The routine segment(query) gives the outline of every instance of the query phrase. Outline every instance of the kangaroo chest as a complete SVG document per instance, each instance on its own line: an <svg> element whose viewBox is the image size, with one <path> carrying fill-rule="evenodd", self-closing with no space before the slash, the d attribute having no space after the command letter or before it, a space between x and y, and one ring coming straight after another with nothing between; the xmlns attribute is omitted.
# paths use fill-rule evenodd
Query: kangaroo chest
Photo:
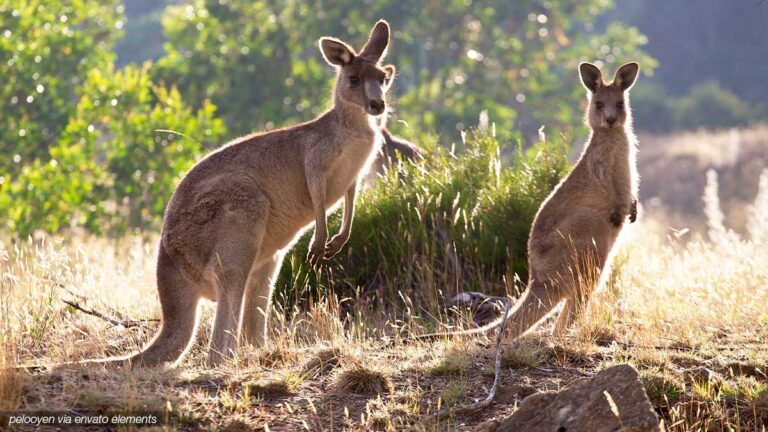
<svg viewBox="0 0 768 432"><path fill-rule="evenodd" d="M632 189L633 176L632 171L631 155L628 142L623 137L607 142L598 142L591 145L586 156L586 167L589 172L589 177L595 180L600 187L612 190L611 195L616 194L629 194Z"/></svg>
<svg viewBox="0 0 768 432"><path fill-rule="evenodd" d="M377 134L373 137L358 137L351 139L343 145L326 178L326 194L330 204L338 200L359 177L366 174L381 142L380 134Z"/></svg>

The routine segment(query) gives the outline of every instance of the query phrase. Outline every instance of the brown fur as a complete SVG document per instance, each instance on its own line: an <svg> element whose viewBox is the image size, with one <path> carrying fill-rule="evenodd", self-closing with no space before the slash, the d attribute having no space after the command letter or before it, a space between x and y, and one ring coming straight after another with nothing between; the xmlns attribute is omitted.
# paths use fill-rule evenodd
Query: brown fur
<svg viewBox="0 0 768 432"><path fill-rule="evenodd" d="M312 121L275 131L243 137L210 154L193 167L179 185L167 206L158 255L157 278L163 318L162 329L146 349L128 359L132 364L153 365L180 359L194 339L199 301L205 298L218 302L209 348L208 362L213 365L233 355L241 341L262 346L267 339L266 326L273 284L283 257L300 235L314 223L315 231L308 259L314 268L340 251L350 235L358 178L365 174L382 140L375 118L386 110L384 96L394 76L394 66L378 66L389 42L389 25L381 20L375 26L368 42L359 55L345 43L333 38L321 38L320 47L326 60L338 68L332 108ZM326 213L344 197L343 225L339 233L328 241Z"/></svg>
<svg viewBox="0 0 768 432"><path fill-rule="evenodd" d="M414 144L402 138L396 136L391 133L386 126L387 115L380 116L380 125L383 138L383 144L376 156L366 179L366 183L371 185L375 182L378 175L386 172L393 164L396 165L402 161L407 160L419 160L423 159L423 150Z"/></svg>
<svg viewBox="0 0 768 432"><path fill-rule="evenodd" d="M619 69L612 83L603 82L599 69L589 63L581 63L580 68L581 79L589 92L589 106L585 117L592 131L583 153L571 172L552 192L541 206L534 220L528 243L529 257L529 280L528 287L516 304L509 318L510 335L515 339L533 328L560 303L565 302L555 327L555 333L562 333L584 309L601 276L606 270L612 249L626 218L635 221L637 208L637 177L635 163L636 139L632 130L628 93L637 75L638 63L629 63ZM453 334L476 334L498 327L501 319L482 328ZM450 334L425 335L431 338Z"/></svg>

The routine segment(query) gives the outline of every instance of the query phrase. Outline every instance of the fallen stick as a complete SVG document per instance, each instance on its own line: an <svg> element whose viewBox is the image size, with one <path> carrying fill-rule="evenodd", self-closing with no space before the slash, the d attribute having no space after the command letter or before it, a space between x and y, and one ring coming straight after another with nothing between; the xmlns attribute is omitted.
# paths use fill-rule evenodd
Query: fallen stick
<svg viewBox="0 0 768 432"><path fill-rule="evenodd" d="M119 321L109 317L95 310L85 308L75 301L66 300L62 300L63 302L71 307L84 313L101 319L115 326L121 326L125 328L136 328L134 327L149 328L146 324L148 322L156 322L160 319L146 319L142 320L124 319Z"/></svg>
<svg viewBox="0 0 768 432"><path fill-rule="evenodd" d="M423 422L430 423L446 417L470 413L488 407L495 397L500 383L501 361L501 341L505 332L508 316L512 303L508 298L504 306L503 317L496 339L495 373L494 377L494 381L488 395L484 400L468 405L443 409L432 415L428 415L422 418Z"/></svg>
<svg viewBox="0 0 768 432"><path fill-rule="evenodd" d="M106 316L108 314L117 317L118 321L130 320L130 318L123 313L116 309L111 307L100 300L99 303L100 307L106 309L107 313L102 314ZM60 284L57 284L59 288L63 290L73 297L84 303L88 303L90 300L89 298L70 289Z"/></svg>

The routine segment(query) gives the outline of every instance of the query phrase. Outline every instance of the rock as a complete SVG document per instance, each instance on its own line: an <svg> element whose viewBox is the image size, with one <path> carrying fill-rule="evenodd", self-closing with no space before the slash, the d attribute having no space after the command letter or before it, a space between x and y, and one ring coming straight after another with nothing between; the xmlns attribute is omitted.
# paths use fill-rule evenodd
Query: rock
<svg viewBox="0 0 768 432"><path fill-rule="evenodd" d="M457 309L467 308L471 311L473 321L476 325L481 326L489 323L496 319L503 308L503 298L490 296L480 292L466 291L456 295L446 302L445 308L450 311Z"/></svg>
<svg viewBox="0 0 768 432"><path fill-rule="evenodd" d="M479 424L472 429L472 432L497 432L499 424L498 420L490 420Z"/></svg>
<svg viewBox="0 0 768 432"><path fill-rule="evenodd" d="M709 385L718 388L722 383L722 378L714 371L703 366L698 366L685 371L684 374L689 382L699 385Z"/></svg>
<svg viewBox="0 0 768 432"><path fill-rule="evenodd" d="M593 377L576 380L564 389L559 391L537 393L523 400L519 409L497 426L495 430L499 432L515 432L520 431L539 432L657 432L661 430L660 422L646 394L637 371L631 365L617 365L602 371Z"/></svg>
<svg viewBox="0 0 768 432"><path fill-rule="evenodd" d="M495 399L497 403L508 405L512 405L521 399L522 399L536 393L536 389L534 387L525 385L502 385L498 388Z"/></svg>

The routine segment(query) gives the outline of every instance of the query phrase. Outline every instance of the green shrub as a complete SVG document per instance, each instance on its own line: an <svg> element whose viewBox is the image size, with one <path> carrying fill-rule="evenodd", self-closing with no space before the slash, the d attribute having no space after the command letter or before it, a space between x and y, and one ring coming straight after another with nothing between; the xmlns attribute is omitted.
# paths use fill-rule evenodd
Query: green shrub
<svg viewBox="0 0 768 432"><path fill-rule="evenodd" d="M117 71L111 66L92 69L83 82L83 94L57 143L49 148L45 156L24 164L18 175L5 177L0 184L0 217L12 232L24 236L38 229L53 233L71 227L82 227L97 233L122 233L131 228L159 229L165 206L179 179L207 149L205 143L218 143L225 133L224 123L215 116L215 107L207 102L196 111L184 104L177 89L153 84L149 77L150 63L141 67L129 66ZM176 134L157 131L163 129L174 130ZM197 137L202 143L186 137Z"/></svg>
<svg viewBox="0 0 768 432"><path fill-rule="evenodd" d="M567 170L566 146L561 143L539 143L525 153L519 147L510 167L502 167L500 157L501 142L490 133L474 131L467 134L461 150L454 152L432 145L425 161L417 164L405 164L391 172L359 196L351 239L341 253L328 262L319 283L314 273L309 270L305 262L311 231L306 234L286 257L277 286L278 293L291 302L315 294L329 286L340 296L352 295L360 288L363 293L391 304L404 296L416 306L438 304L437 300L459 289L475 289L497 294L504 293L504 276L510 281L515 273L527 278L526 246L529 228L539 205ZM339 210L329 219L329 231L331 235L339 229Z"/></svg>
<svg viewBox="0 0 768 432"><path fill-rule="evenodd" d="M124 33L120 29L124 20L122 1L114 0L47 1L5 0L0 3L0 59L0 154L0 181L19 174L25 165L39 158L42 164L48 163L48 148L56 144L68 121L75 111L75 102L82 93L83 79L91 69L105 67L114 57L111 46Z"/></svg>
<svg viewBox="0 0 768 432"><path fill-rule="evenodd" d="M639 130L654 132L667 132L675 128L675 119L670 106L670 94L658 83L646 80L638 82L633 88L630 95L634 127Z"/></svg>
<svg viewBox="0 0 768 432"><path fill-rule="evenodd" d="M693 86L688 96L679 99L671 103L675 118L675 124L678 129L688 130L703 127L715 129L738 126L742 126L755 119L758 115L754 108L726 89L723 89L717 82L709 82Z"/></svg>
<svg viewBox="0 0 768 432"><path fill-rule="evenodd" d="M760 120L766 111L764 105L753 103L748 103L715 82L708 82L694 86L687 95L676 97L657 82L639 82L631 93L634 124L638 130L654 132L667 132L675 130L688 130L700 128L719 129L742 126Z"/></svg>

